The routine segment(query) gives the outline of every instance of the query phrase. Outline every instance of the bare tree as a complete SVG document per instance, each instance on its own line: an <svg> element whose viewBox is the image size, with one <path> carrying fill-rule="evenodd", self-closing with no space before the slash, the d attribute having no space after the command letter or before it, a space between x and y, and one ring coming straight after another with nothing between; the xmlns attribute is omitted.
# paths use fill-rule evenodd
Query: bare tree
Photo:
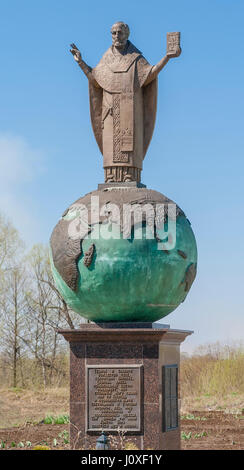
<svg viewBox="0 0 244 470"><path fill-rule="evenodd" d="M12 371L12 386L16 388L17 382L17 370L18 362L21 368L21 346L19 342L18 336L21 331L23 324L23 318L25 307L24 291L25 275L23 267L20 267L20 258L23 253L24 244L20 238L18 232L7 218L0 214L0 304L1 332L1 350L4 354L9 366ZM23 381L23 374L21 369L22 383Z"/></svg>
<svg viewBox="0 0 244 470"><path fill-rule="evenodd" d="M0 213L0 275L3 275L6 271L11 269L18 264L18 256L23 253L24 243L21 239L17 230L12 224L4 215Z"/></svg>
<svg viewBox="0 0 244 470"><path fill-rule="evenodd" d="M30 274L30 279L29 288L26 294L27 307L26 322L28 325L28 336L23 340L31 352L41 365L43 384L45 386L51 383L53 372L60 372L55 362L58 353L64 349L64 345L63 338L59 335L57 330L64 327L67 322L70 328L74 328L74 316L60 295L53 282L50 266L48 247L41 245L35 245L27 256L27 263Z"/></svg>
<svg viewBox="0 0 244 470"><path fill-rule="evenodd" d="M25 352L25 348L21 341L19 340L20 336L24 334L24 317L26 308L25 293L25 288L26 276L23 268L22 269L18 265L5 273L4 278L1 283L3 290L0 300L0 310L3 320L3 334L1 347L4 351L9 361L9 366L12 371L12 386L17 387L17 368L19 364L22 385L24 385L23 371L21 367L21 357Z"/></svg>

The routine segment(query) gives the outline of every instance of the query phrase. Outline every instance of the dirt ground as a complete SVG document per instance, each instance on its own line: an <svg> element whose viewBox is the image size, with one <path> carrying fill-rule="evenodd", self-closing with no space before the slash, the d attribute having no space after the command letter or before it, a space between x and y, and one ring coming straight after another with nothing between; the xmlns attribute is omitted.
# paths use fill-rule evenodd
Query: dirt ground
<svg viewBox="0 0 244 470"><path fill-rule="evenodd" d="M3 442L4 446L2 450L19 450L23 449L26 450L30 450L37 446L47 446L53 449L69 449L69 445L67 442L65 445L64 441L69 431L69 425L61 425L53 424L49 425L45 424L28 424L16 428L0 429L0 443Z"/></svg>
<svg viewBox="0 0 244 470"><path fill-rule="evenodd" d="M216 411L204 412L195 411L185 416L181 421L182 450L237 450L244 449L244 416L228 414ZM68 438L69 425L45 424L36 424L34 425L29 423L23 426L5 429L0 430L0 442L4 443L3 450L32 449L37 445L47 446L53 449L69 449Z"/></svg>
<svg viewBox="0 0 244 470"><path fill-rule="evenodd" d="M244 450L244 416L239 414L230 414L223 411L212 411L206 412L193 411L181 419L181 447L185 450Z"/></svg>
<svg viewBox="0 0 244 470"><path fill-rule="evenodd" d="M0 390L0 450L11 450L32 449L37 445L47 446L53 449L69 449L69 424L47 424L41 423L46 416L60 416L69 414L69 393L67 388L41 391L10 389ZM182 400L181 409L181 445L183 450L205 450L209 449L218 450L244 450L244 396L237 394L233 394L221 400L214 397L188 398Z"/></svg>

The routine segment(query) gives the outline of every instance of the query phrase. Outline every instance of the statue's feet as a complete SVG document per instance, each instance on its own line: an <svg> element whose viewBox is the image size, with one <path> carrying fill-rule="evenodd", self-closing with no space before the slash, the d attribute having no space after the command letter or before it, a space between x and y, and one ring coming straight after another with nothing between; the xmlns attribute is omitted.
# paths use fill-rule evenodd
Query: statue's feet
<svg viewBox="0 0 244 470"><path fill-rule="evenodd" d="M108 183L110 183L115 182L115 178L113 174L111 173L109 173L106 178L105 182Z"/></svg>
<svg viewBox="0 0 244 470"><path fill-rule="evenodd" d="M132 175L129 174L125 174L123 180L123 182L135 181L134 180L133 178Z"/></svg>

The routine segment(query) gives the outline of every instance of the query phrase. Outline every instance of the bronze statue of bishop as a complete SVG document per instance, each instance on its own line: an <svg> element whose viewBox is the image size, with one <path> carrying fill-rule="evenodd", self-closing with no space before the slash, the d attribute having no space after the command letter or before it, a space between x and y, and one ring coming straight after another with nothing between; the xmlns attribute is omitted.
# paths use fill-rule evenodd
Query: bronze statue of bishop
<svg viewBox="0 0 244 470"><path fill-rule="evenodd" d="M167 33L167 54L154 66L150 65L139 50L129 41L129 26L122 22L117 22L111 27L112 39L112 46L107 50L98 64L95 68L89 67L82 59L81 54L75 44L71 44L71 53L89 80L90 106L91 120L96 140L103 157L103 163L106 183L136 181L140 184L142 166L144 158L152 136L156 117L157 99L157 77L170 58L177 57L181 54L180 43L180 33Z"/></svg>

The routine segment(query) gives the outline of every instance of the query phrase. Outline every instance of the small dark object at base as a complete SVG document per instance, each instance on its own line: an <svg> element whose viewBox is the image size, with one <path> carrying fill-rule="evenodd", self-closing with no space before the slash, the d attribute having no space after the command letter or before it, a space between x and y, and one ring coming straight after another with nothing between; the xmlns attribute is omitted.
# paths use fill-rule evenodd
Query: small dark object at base
<svg viewBox="0 0 244 470"><path fill-rule="evenodd" d="M108 450L109 448L109 441L106 435L102 432L102 434L97 438L96 443L96 450Z"/></svg>

